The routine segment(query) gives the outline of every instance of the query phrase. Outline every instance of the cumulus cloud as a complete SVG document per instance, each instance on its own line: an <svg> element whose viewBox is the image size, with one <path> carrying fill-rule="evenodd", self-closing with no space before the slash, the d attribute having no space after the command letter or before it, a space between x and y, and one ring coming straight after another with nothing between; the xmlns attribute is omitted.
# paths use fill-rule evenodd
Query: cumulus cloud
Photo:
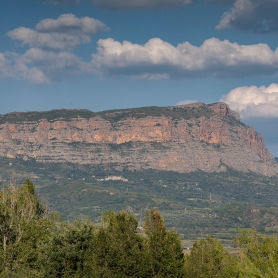
<svg viewBox="0 0 278 278"><path fill-rule="evenodd" d="M229 11L224 13L221 18L220 23L216 27L217 29L234 28L240 30L249 30L257 33L261 33L278 32L278 12L277 14L278 6L278 0L238 0L234 3L234 7Z"/></svg>
<svg viewBox="0 0 278 278"><path fill-rule="evenodd" d="M232 90L225 96L222 97L221 100L227 103L232 109L238 111L243 118L258 118L262 117L269 118L278 118L278 84L272 84L267 87L263 86L259 87L254 86L246 87L239 87Z"/></svg>
<svg viewBox="0 0 278 278"><path fill-rule="evenodd" d="M192 4L197 1L195 0L116 0L118 1L112 0L92 0L92 3L104 9L113 10L139 10L146 9L167 8L176 8L185 5Z"/></svg>
<svg viewBox="0 0 278 278"><path fill-rule="evenodd" d="M90 42L90 37L100 31L107 29L106 25L98 20L93 18L88 17L78 18L72 14L64 14L55 19L45 19L41 21L36 25L35 30L28 28L23 27L17 28L8 32L8 36L14 40L18 40L21 41L23 45L27 45L33 47L39 47L45 49L61 50L68 49L72 49L82 43L86 43Z"/></svg>
<svg viewBox="0 0 278 278"><path fill-rule="evenodd" d="M63 78L78 74L91 72L90 64L86 63L81 60L74 54L69 52L57 52L45 51L41 49L37 48L30 48L26 53L22 54L12 53L8 52L3 54L0 53L0 78L6 78L23 79L27 80L30 84L46 84L59 81ZM5 62L3 68L1 56L4 56Z"/></svg>
<svg viewBox="0 0 278 278"><path fill-rule="evenodd" d="M68 52L61 52L57 53L43 50L36 48L31 48L23 55L17 59L17 63L24 65L28 67L27 73L22 75L26 78L32 83L48 83L61 80L62 78L77 74L89 72L89 65L81 60L77 56L72 53Z"/></svg>
<svg viewBox="0 0 278 278"><path fill-rule="evenodd" d="M187 42L174 46L158 38L151 39L145 45L134 44L127 41L121 43L110 38L98 41L98 52L92 55L92 62L93 67L103 74L114 75L128 75L135 77L152 79L163 78L183 78L208 76L219 77L244 77L256 74L274 74L278 72L278 48L273 52L267 44L241 45L224 40L224 41L214 38L206 40L200 47L194 46Z"/></svg>
<svg viewBox="0 0 278 278"><path fill-rule="evenodd" d="M0 54L0 78L10 77L27 79L32 83L42 84L60 80L66 76L81 73L87 73L111 76L124 75L134 78L153 79L174 79L208 77L219 77L240 78L255 75L273 75L278 73L278 47L274 52L267 44L240 45L236 43L232 43L226 40L222 41L215 38L208 39L200 46L194 46L187 42L174 46L158 38L151 39L145 45L134 44L125 40L123 43L110 39L98 40L98 46L97 53L93 54L91 61L85 62L69 51L58 51L59 47L50 49L35 47L30 48L25 54L8 53ZM54 29L56 33L60 30L60 26L48 22L39 26L40 30L48 32Z"/></svg>

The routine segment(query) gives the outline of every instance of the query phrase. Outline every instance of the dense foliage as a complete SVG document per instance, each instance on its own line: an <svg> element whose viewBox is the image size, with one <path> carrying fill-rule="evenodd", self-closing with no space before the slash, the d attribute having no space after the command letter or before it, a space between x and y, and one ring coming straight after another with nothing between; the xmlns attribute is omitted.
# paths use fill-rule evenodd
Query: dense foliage
<svg viewBox="0 0 278 278"><path fill-rule="evenodd" d="M157 210L147 210L144 225L140 227L135 216L124 211L117 213L110 211L103 214L101 225L96 225L90 220L77 220L73 222L64 222L56 215L48 213L47 209L37 197L32 182L28 179L24 185L18 187L10 185L0 190L0 237L0 277L61 277L88 278L92 277L115 278L137 277L142 278L154 277L159 278L167 277L175 278L192 277L196 278L209 277L266 277L273 278L278 276L278 242L276 238L258 234L254 231L242 231L235 240L235 254L228 253L217 239L209 237L200 239L193 244L189 254L184 254L179 236L175 231L167 230L161 217Z"/></svg>

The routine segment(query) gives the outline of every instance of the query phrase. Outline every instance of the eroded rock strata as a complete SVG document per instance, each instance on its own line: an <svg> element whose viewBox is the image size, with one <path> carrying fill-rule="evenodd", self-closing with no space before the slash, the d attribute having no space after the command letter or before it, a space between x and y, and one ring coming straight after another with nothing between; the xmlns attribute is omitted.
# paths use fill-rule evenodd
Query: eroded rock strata
<svg viewBox="0 0 278 278"><path fill-rule="evenodd" d="M209 105L198 103L194 104L162 108L158 107L152 107L109 111L96 113L86 110L57 110L46 112L12 113L0 116L0 156L12 158L19 157L25 159L34 158L39 162L66 162L114 167L118 169L125 167L131 170L146 169L168 170L180 172L189 172L201 170L206 172L225 171L229 167L245 172L250 171L266 175L273 175L278 173L278 168L273 157L265 147L263 137L253 129L241 123L239 115L224 103L217 103Z"/></svg>

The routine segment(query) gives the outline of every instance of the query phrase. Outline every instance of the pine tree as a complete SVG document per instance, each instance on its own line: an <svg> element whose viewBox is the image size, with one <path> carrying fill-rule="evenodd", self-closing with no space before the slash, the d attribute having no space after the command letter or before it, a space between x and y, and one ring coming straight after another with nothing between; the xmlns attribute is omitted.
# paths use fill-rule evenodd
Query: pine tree
<svg viewBox="0 0 278 278"><path fill-rule="evenodd" d="M144 237L137 233L137 228L138 224L137 220L134 216L123 211L122 213L106 212L103 216L102 225L98 233L95 253L95 257L98 268L98 277L113 277L118 278L133 277L144 278L151 277L151 271Z"/></svg>
<svg viewBox="0 0 278 278"><path fill-rule="evenodd" d="M184 257L180 239L178 235L175 231L170 231L165 228L163 219L161 217L158 211L151 210L147 211L145 219L144 229L147 236L152 267L152 277L170 277L175 278L184 277Z"/></svg>

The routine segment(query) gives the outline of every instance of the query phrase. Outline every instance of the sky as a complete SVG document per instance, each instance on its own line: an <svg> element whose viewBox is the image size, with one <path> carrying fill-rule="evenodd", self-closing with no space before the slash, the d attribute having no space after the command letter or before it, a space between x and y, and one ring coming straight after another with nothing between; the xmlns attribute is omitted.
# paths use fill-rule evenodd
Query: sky
<svg viewBox="0 0 278 278"><path fill-rule="evenodd" d="M24 0L0 0L0 115L12 112L41 111L64 108L77 109L88 109L92 111L149 106L168 106L196 102L210 103L224 101L234 110L240 113L242 121L251 126L264 136L266 145L273 155L278 157L278 6L278 0Z"/></svg>

